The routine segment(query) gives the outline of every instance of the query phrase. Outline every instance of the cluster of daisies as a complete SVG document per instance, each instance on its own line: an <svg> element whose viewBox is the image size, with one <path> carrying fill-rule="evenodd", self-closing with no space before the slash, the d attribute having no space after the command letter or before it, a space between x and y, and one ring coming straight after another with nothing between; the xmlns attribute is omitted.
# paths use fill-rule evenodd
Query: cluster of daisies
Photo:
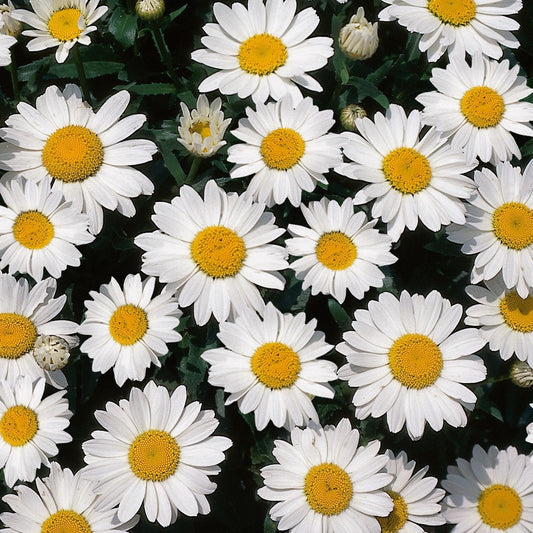
<svg viewBox="0 0 533 533"><path fill-rule="evenodd" d="M273 503L269 511L279 530L319 532L414 533L449 522L456 532L533 531L533 462L510 445L505 449L474 447L471 460L458 459L441 485L402 451L383 450L344 418L335 425L322 425L314 399L334 399L339 378L352 389L355 419L381 418L391 434L404 431L412 441L446 426L464 427L478 399L471 385L485 381L487 369L479 353L486 344L504 360L516 357L525 379L533 379L533 163L524 163L514 134L533 137L531 92L518 64L502 58L504 48L518 48L516 15L523 5L520 0L386 0L378 19L395 22L420 35L419 46L430 63L448 58L445 68L433 68L429 82L435 89L415 98L422 110L407 110L393 102L385 112L353 119L352 130L337 134L333 109L319 109L311 95L323 91L317 79L334 53L332 37L312 36L321 21L314 7L299 9L296 0L248 0L247 4L216 2L192 60L211 69L199 86L196 110L182 104L178 140L198 161L215 157L226 143L229 180L236 179L243 192L228 192L213 178L200 188L184 183L170 201L156 201L151 221L155 229L135 236L142 269L87 293L81 323L60 319L68 297L55 291L64 270L81 266L83 246L96 240L104 227L104 209L135 217L135 197L157 193L149 176L134 167L153 160L158 146L136 134L146 122L145 114L126 114L131 95L123 90L110 95L96 110L78 85L50 86L32 104L20 101L0 132L0 270L0 466L9 492L2 499L11 510L0 514L6 532L97 533L134 530L139 518L167 527L182 515L208 514L216 475L233 440L216 433L219 421L180 385L171 391L150 379L140 388L128 382L141 382L182 337L183 314L196 326L217 325L217 346L203 351L210 386L222 390L243 415L252 414L257 432L273 425L287 438L276 440L272 452L278 463L263 466L258 497ZM466 294L474 300L461 329L463 309L435 290L426 295L385 291L385 268L397 261L392 248L420 223L434 233L444 228L448 239L475 257ZM29 0L32 10L0 5L0 66L11 64L10 48L24 35L30 52L53 48L58 64L87 44L109 9L98 0ZM128 396L93 413L100 428L81 444L86 465L76 473L54 461L59 445L72 441L66 377L62 370L72 350L91 360L94 373L112 372L118 387L128 386ZM284 312L267 299L269 291L285 291L290 276L312 297L322 293L342 305L348 297L360 301L376 288L380 296L355 311L351 327L335 347L328 343L315 318ZM339 52L362 61L378 49L377 23L369 23L360 7L339 36ZM216 91L250 102L229 136L221 96L210 102L204 93ZM328 180L352 179L357 192L341 201L328 198ZM282 204L303 224L277 222L271 209ZM161 10L157 0L138 0L138 9ZM333 349L345 359L340 367L331 359ZM317 202L306 199L318 190L325 191ZM533 424L526 439L533 442Z"/></svg>

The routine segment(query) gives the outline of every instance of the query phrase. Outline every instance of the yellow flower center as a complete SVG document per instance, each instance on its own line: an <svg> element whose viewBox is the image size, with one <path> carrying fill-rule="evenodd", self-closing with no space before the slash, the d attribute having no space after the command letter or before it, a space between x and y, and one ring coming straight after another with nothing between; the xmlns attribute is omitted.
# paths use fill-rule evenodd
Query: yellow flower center
<svg viewBox="0 0 533 533"><path fill-rule="evenodd" d="M206 121L197 121L193 122L189 130L191 134L195 133L199 133L204 141L207 138L212 136L210 127L210 123Z"/></svg>
<svg viewBox="0 0 533 533"><path fill-rule="evenodd" d="M437 345L430 339L424 335L418 334L405 334L395 341L389 351L389 365L391 372L395 379L408 388L422 389L428 387L433 384L440 375L443 365L441 352Z"/></svg>
<svg viewBox="0 0 533 533"><path fill-rule="evenodd" d="M426 188L430 183L432 175L430 164L426 157L414 149L405 147L400 147L387 154L383 160L383 172L385 177L394 189L404 194L415 194Z"/></svg>
<svg viewBox="0 0 533 533"><path fill-rule="evenodd" d="M390 514L386 517L376 517L381 527L381 533L395 533L401 530L407 521L408 517L408 510L406 502L401 495L393 491L386 491L392 499L394 507Z"/></svg>
<svg viewBox="0 0 533 533"><path fill-rule="evenodd" d="M0 435L5 442L11 446L16 447L22 446L32 440L38 429L38 420L35 412L30 408L20 405L16 405L7 409L0 420Z"/></svg>
<svg viewBox="0 0 533 533"><path fill-rule="evenodd" d="M319 239L315 251L318 261L331 270L344 270L351 266L357 257L357 248L346 234L336 231L323 234Z"/></svg>
<svg viewBox="0 0 533 533"><path fill-rule="evenodd" d="M478 501L478 511L483 522L492 528L504 530L511 528L519 522L522 514L522 505L521 498L514 489L505 485L495 484L482 491Z"/></svg>
<svg viewBox="0 0 533 533"><path fill-rule="evenodd" d="M525 298L522 298L514 291L507 294L500 302L499 308L505 322L511 329L525 333L529 333L533 332L533 297L529 296Z"/></svg>
<svg viewBox="0 0 533 533"><path fill-rule="evenodd" d="M476 4L474 0L428 0L427 7L429 11L443 22L453 26L462 26L467 25L475 18L476 12Z"/></svg>
<svg viewBox="0 0 533 533"><path fill-rule="evenodd" d="M23 246L29 249L41 249L47 246L51 241L54 236L54 226L45 215L37 211L27 211L19 214L15 221L12 229L15 239Z"/></svg>
<svg viewBox="0 0 533 533"><path fill-rule="evenodd" d="M131 304L127 304L118 307L109 320L109 330L113 339L120 344L125 346L129 346L134 344L143 338L148 328L148 322L146 312L141 308Z"/></svg>
<svg viewBox="0 0 533 533"><path fill-rule="evenodd" d="M255 351L251 359L251 367L252 371L261 383L267 387L273 389L280 389L290 387L295 383L299 374L301 366L299 357L297 353L285 344L278 342L270 342L262 345Z"/></svg>
<svg viewBox="0 0 533 533"><path fill-rule="evenodd" d="M55 131L47 140L42 152L42 162L51 177L66 182L76 182L83 181L97 173L103 163L104 151L100 138L93 132L83 126L69 125Z"/></svg>
<svg viewBox="0 0 533 533"><path fill-rule="evenodd" d="M169 433L159 430L149 430L137 436L130 446L128 454L128 462L133 473L139 478L145 481L164 481L174 474L178 466L180 455L180 449L176 441Z"/></svg>
<svg viewBox="0 0 533 533"><path fill-rule="evenodd" d="M288 128L278 128L265 136L261 143L260 152L265 163L269 168L279 170L286 170L297 164L305 152L305 143L300 134L295 130Z"/></svg>
<svg viewBox="0 0 533 533"><path fill-rule="evenodd" d="M502 96L494 90L485 86L477 86L466 91L460 101L460 109L465 118L474 126L478 128L484 128L495 127L502 119L505 109L505 105Z"/></svg>
<svg viewBox="0 0 533 533"><path fill-rule="evenodd" d="M37 338L37 329L31 320L24 316L13 313L0 313L0 358L9 359L17 359L32 349Z"/></svg>
<svg viewBox="0 0 533 533"><path fill-rule="evenodd" d="M309 506L317 513L328 516L336 515L344 511L348 506L352 498L353 492L353 487L352 482L348 474L342 469L336 465L331 463L322 463L311 468L306 475L304 482L304 492Z"/></svg>
<svg viewBox="0 0 533 533"><path fill-rule="evenodd" d="M288 57L287 48L279 38L265 33L254 35L243 42L239 49L238 58L241 69L248 73L261 76L270 75L280 67L284 65Z"/></svg>
<svg viewBox="0 0 533 533"><path fill-rule="evenodd" d="M80 29L78 24L79 20L82 15L80 10L75 8L67 8L54 12L51 16L48 22L48 29L51 35L56 39L63 42L69 41L75 39L80 35L82 30Z"/></svg>
<svg viewBox="0 0 533 533"><path fill-rule="evenodd" d="M232 230L223 226L209 226L198 232L191 244L191 256L201 271L213 278L222 278L235 276L241 269L246 257L246 248L243 239Z"/></svg>
<svg viewBox="0 0 533 533"><path fill-rule="evenodd" d="M87 520L80 514L71 510L59 510L47 518L43 523L41 527L41 533L91 533L92 530Z"/></svg>
<svg viewBox="0 0 533 533"><path fill-rule="evenodd" d="M533 243L533 210L521 203L515 202L509 202L498 207L494 212L492 222L494 234L506 247L516 250L520 250L529 246Z"/></svg>

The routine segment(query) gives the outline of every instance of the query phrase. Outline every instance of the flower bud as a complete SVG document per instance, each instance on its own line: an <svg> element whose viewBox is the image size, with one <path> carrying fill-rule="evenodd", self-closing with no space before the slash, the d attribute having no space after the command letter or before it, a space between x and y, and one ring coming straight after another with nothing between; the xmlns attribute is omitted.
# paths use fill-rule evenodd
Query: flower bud
<svg viewBox="0 0 533 533"><path fill-rule="evenodd" d="M68 341L58 336L52 335L41 335L38 336L34 345L33 352L34 357L38 365L45 370L53 371L64 368L68 362L70 354Z"/></svg>
<svg viewBox="0 0 533 533"><path fill-rule="evenodd" d="M21 21L14 19L11 15L11 11L15 9L11 1L9 1L7 5L0 5L0 33L2 34L9 35L16 38L20 35L23 25Z"/></svg>
<svg viewBox="0 0 533 533"><path fill-rule="evenodd" d="M350 104L343 109L340 116L341 123L343 127L347 130L352 131L356 131L357 129L355 122L357 118L363 118L367 116L367 114L363 107L357 104Z"/></svg>
<svg viewBox="0 0 533 533"><path fill-rule="evenodd" d="M533 370L527 363L522 361L518 361L513 364L510 371L510 378L514 384L520 387L524 388L528 388L533 386Z"/></svg>
<svg viewBox="0 0 533 533"><path fill-rule="evenodd" d="M137 13L140 18L144 20L151 21L158 19L162 17L165 11L165 4L164 0L137 0L135 7Z"/></svg>
<svg viewBox="0 0 533 533"><path fill-rule="evenodd" d="M359 7L356 14L352 16L348 24L341 28L339 35L339 44L342 51L351 59L358 60L362 60L370 58L376 51L379 43L378 34L378 23L370 24L364 16L364 11L363 7Z"/></svg>

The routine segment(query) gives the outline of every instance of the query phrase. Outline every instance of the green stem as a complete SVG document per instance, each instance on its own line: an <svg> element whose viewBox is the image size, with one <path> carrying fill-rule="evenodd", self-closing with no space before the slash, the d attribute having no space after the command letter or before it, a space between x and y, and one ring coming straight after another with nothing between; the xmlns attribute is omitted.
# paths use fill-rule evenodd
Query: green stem
<svg viewBox="0 0 533 533"><path fill-rule="evenodd" d="M73 54L76 65L78 76L83 94L85 100L88 104L92 106L92 102L83 64L79 51L79 45L75 45L72 49Z"/></svg>
<svg viewBox="0 0 533 533"><path fill-rule="evenodd" d="M189 171L185 180L185 183L188 184L192 182L192 181L196 176L202 160L202 158L198 157L194 157L191 167Z"/></svg>
<svg viewBox="0 0 533 533"><path fill-rule="evenodd" d="M169 76L176 88L180 89L182 85L176 75L173 65L171 56L162 31L156 20L156 22L151 22L150 26L152 34L162 60L166 68L168 76Z"/></svg>
<svg viewBox="0 0 533 533"><path fill-rule="evenodd" d="M18 77L17 70L14 58L11 58L11 63L9 67L11 78L13 93L14 100L19 103L20 99L20 93Z"/></svg>

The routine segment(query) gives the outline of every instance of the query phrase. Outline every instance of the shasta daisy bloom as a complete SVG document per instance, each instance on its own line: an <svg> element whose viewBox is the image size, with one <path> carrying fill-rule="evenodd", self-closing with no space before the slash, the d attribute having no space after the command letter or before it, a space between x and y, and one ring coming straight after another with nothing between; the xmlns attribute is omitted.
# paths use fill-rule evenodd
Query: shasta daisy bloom
<svg viewBox="0 0 533 533"><path fill-rule="evenodd" d="M3 497L3 501L8 504L13 512L5 512L0 515L0 519L7 528L2 530L5 533L40 533L44 532L97 533L126 532L138 522L136 518L125 525L116 518L116 509L98 509L99 497L93 492L96 483L82 478L79 472L75 474L68 468L62 469L58 463L52 462L50 466L50 475L44 479L36 478L37 492L23 484L15 487L16 494L8 494Z"/></svg>
<svg viewBox="0 0 533 533"><path fill-rule="evenodd" d="M345 300L347 290L360 300L371 287L382 287L384 275L378 267L394 263L398 259L390 253L391 239L386 235L381 234L374 228L376 220L368 221L364 212L354 213L352 199L347 197L341 205L337 202L324 198L319 202L311 202L308 208L302 205L301 209L309 227L289 224L288 231L294 237L286 240L286 244L289 254L300 257L289 265L296 273L297 279L303 280L302 290L311 287L313 295L320 293L330 294L341 303Z"/></svg>
<svg viewBox="0 0 533 533"><path fill-rule="evenodd" d="M358 531L370 533L378 533L382 531L376 516L385 517L392 511L393 505L391 499L382 489L393 479L391 475L382 471L388 460L385 455L378 454L380 443L376 439L364 446L359 444L360 436L358 430L352 429L348 419L342 419L337 426L320 426L313 424L304 429L294 428L291 432L291 443L276 439L273 454L279 463L262 467L261 472L265 486L258 490L259 496L266 500L277 502L270 510L270 515L281 531L324 533L342 531Z"/></svg>
<svg viewBox="0 0 533 533"><path fill-rule="evenodd" d="M18 9L13 11L12 16L35 29L22 31L24 36L34 37L26 44L29 51L39 51L58 46L55 56L57 63L62 63L67 59L70 49L77 43L88 45L92 42L88 34L98 29L93 24L107 12L108 6L98 6L100 0L30 0L33 11Z"/></svg>
<svg viewBox="0 0 533 533"><path fill-rule="evenodd" d="M121 387L127 379L136 380L143 380L148 367L152 364L161 367L159 357L167 353L167 343L181 341L181 335L173 330L178 326L181 313L177 302L171 293L165 292L154 297L155 278L148 278L141 282L140 274L130 275L126 277L122 288L113 277L109 283L100 286L99 292L91 291L89 296L93 299L84 301L86 309L85 318L77 332L90 336L79 348L93 360L92 371L105 373L112 367L116 383Z"/></svg>
<svg viewBox="0 0 533 533"><path fill-rule="evenodd" d="M9 49L12 45L16 43L17 39L9 35L0 34L0 66L6 66L11 64L11 54Z"/></svg>
<svg viewBox="0 0 533 533"><path fill-rule="evenodd" d="M466 206L467 212L466 223L462 226L451 225L448 229L448 238L453 242L462 244L461 251L466 254L476 254L470 280L476 284L483 280L490 280L501 272L506 289L515 289L521 298L527 298L533 283L533 164L530 162L522 174L519 168L506 163L497 165L496 174L486 168L475 172L474 178L478 187L473 193Z"/></svg>
<svg viewBox="0 0 533 533"><path fill-rule="evenodd" d="M61 370L49 371L41 368L34 358L33 349L39 335L58 335L62 337L72 346L76 345L76 339L72 334L77 331L78 325L73 322L65 320L52 320L63 308L67 298L65 293L55 299L56 280L51 278L38 282L31 288L24 278L17 280L9 274L0 274L0 379L11 381L20 375L26 375L34 379L41 377L46 377L47 381L56 387L63 388L68 384Z"/></svg>
<svg viewBox="0 0 533 533"><path fill-rule="evenodd" d="M307 192L314 191L317 181L328 184L324 174L342 161L339 136L328 132L335 122L331 110L319 111L309 96L295 105L289 95L276 103L258 104L256 112L246 107L247 119L239 120L239 127L231 132L236 137L246 143L231 145L228 150L228 161L236 164L230 172L232 179L253 175L246 191L255 199L270 206L283 203L287 199L295 206L300 206L302 190Z"/></svg>
<svg viewBox="0 0 533 533"><path fill-rule="evenodd" d="M379 13L380 20L389 21L396 20L410 31L421 34L419 49L427 54L429 61L437 61L447 50L450 58L464 58L465 54L482 54L498 60L502 55L501 45L510 48L519 48L519 42L511 32L519 28L519 23L507 16L518 13L522 7L522 0L382 0L389 5Z"/></svg>
<svg viewBox="0 0 533 533"><path fill-rule="evenodd" d="M43 464L49 466L48 458L55 456L58 452L57 444L71 441L72 437L64 431L72 414L68 409L68 403L64 396L66 391L59 391L43 398L45 379L41 378L34 381L28 376L20 376L13 381L0 380L0 466L3 470L6 484L12 487L16 480L33 481L37 469Z"/></svg>
<svg viewBox="0 0 533 533"><path fill-rule="evenodd" d="M163 528L174 522L179 512L189 516L209 513L210 508L206 495L214 492L216 485L207 477L219 473L218 463L224 460L224 451L232 445L227 437L211 435L219 424L211 410L201 410L201 403L195 402L185 405L186 389L181 385L170 395L167 389L150 381L143 390L132 388L128 400L122 399L118 405L108 401L105 411L96 410L95 416L106 431L98 430L92 433L92 439L83 444L87 466L82 470L82 477L98 482L95 492L100 495L99 506L118 506L118 520L129 521L144 502L144 511L149 522L158 522Z"/></svg>
<svg viewBox="0 0 533 533"><path fill-rule="evenodd" d="M452 532L491 533L498 531L513 533L528 533L533 531L533 507L530 496L533 492L533 464L529 456L518 454L514 447L510 446L505 450L499 450L493 445L486 451L476 444L471 460L457 459L457 466L448 466L448 474L442 485L449 494L445 499L444 514L448 523L455 524Z"/></svg>
<svg viewBox="0 0 533 533"><path fill-rule="evenodd" d="M402 451L396 457L389 449L385 453L389 459L385 470L393 475L393 479L385 490L392 497L394 508L387 517L378 518L383 533L424 533L420 524L434 526L445 524L445 520L441 513L441 506L440 501L445 496L445 491L439 488L435 488L438 480L433 477L425 477L429 467L425 467L414 473L416 463L408 460L406 453Z"/></svg>
<svg viewBox="0 0 533 533"><path fill-rule="evenodd" d="M308 38L319 24L319 18L314 8L307 8L296 14L297 0L266 0L248 0L248 8L237 2L230 7L218 1L213 5L213 12L217 23L206 24L203 28L207 35L201 38L201 42L207 48L194 51L191 56L194 60L219 70L205 79L199 86L199 92L209 92L217 89L223 94L237 94L241 99L251 96L255 103L264 103L270 95L275 101L287 94L291 94L295 102L302 99L299 85L311 91L322 91L320 84L306 72L324 68L329 57L333 55L332 39L328 37L318 37Z"/></svg>
<svg viewBox="0 0 533 533"><path fill-rule="evenodd" d="M413 111L407 116L402 106L391 104L384 117L380 112L375 114L373 121L366 117L355 121L359 134L344 131L341 135L344 139L343 149L350 162L339 165L335 171L350 178L371 183L355 194L354 204L362 204L375 200L372 209L372 217L380 217L387 225L387 233L396 242L406 227L410 230L416 229L419 220L432 231L438 231L441 226L452 222L463 223L465 209L460 199L468 197L474 186L471 180L463 175L476 165L466 163L461 149L450 149L448 140L433 128L424 132L419 111Z"/></svg>
<svg viewBox="0 0 533 533"><path fill-rule="evenodd" d="M50 181L31 182L22 177L18 179L9 179L0 186L0 195L7 207L0 206L0 268L9 267L9 273L28 273L37 281L42 280L44 268L53 278L59 278L67 266L80 266L81 253L75 246L89 243L94 240L94 236L88 232L89 218L73 208L69 202L65 202L63 195L59 190L51 191Z"/></svg>
<svg viewBox="0 0 533 533"><path fill-rule="evenodd" d="M445 135L450 137L452 148L463 149L468 161L479 157L480 161L493 163L509 160L514 156L521 158L521 152L511 133L527 136L533 136L533 128L530 122L533 118L533 103L521 101L533 92L526 84L526 78L518 75L519 64L509 68L509 61L493 61L476 54L472 58L471 67L461 58L451 59L445 69L434 68L430 80L437 90L420 94L416 99L424 106L423 117L425 123L435 127Z"/></svg>
<svg viewBox="0 0 533 533"><path fill-rule="evenodd" d="M282 290L286 280L277 272L288 266L284 248L269 243L281 235L285 230L274 225L274 215L264 212L264 205L255 203L248 196L225 192L211 179L205 186L204 199L189 186L183 186L178 197L174 198L171 203L159 202L155 204L155 215L151 218L159 229L155 232L141 234L135 238L135 244L146 252L142 258L142 271L148 275L158 276L160 281L168 284L168 290L176 291L180 307L186 307L194 303L194 318L198 325L205 325L212 314L219 323L249 307L262 312L265 304L256 286Z"/></svg>
<svg viewBox="0 0 533 533"><path fill-rule="evenodd" d="M311 420L318 424L319 418L311 400L314 396L333 398L334 390L327 382L337 380L336 372L337 368L333 362L317 358L331 351L332 346L324 342L324 334L316 330L316 319L306 322L304 313L294 315L281 313L269 302L266 306L262 319L250 308L242 311L234 321L221 323L218 335L225 347L205 351L201 357L210 364L208 381L211 385L222 388L230 394L225 405L237 401L240 409L244 414L254 411L256 428L262 431L271 420L275 426L289 428L305 425Z"/></svg>
<svg viewBox="0 0 533 533"><path fill-rule="evenodd" d="M43 95L37 98L35 108L23 102L17 105L19 113L11 116L6 120L7 127L0 129L0 136L7 142L0 144L0 168L8 170L3 179L22 176L34 181L53 179L53 190L60 190L76 209L88 214L90 221L90 231L95 235L101 230L103 223L103 207L118 211L129 218L136 213L131 199L141 194L152 194L154 188L152 182L140 172L128 166L148 162L157 149L152 141L141 139L124 140L142 126L147 118L141 114L133 115L120 119L130 100L129 94L123 90L108 99L96 113L83 101L79 87L69 83L62 92L55 86L48 87Z"/></svg>
<svg viewBox="0 0 533 533"><path fill-rule="evenodd" d="M476 401L476 395L462 383L478 383L486 377L486 369L481 358L473 354L484 346L486 342L475 327L453 332L462 315L462 307L458 304L452 305L435 290L426 297L402 291L399 300L390 293L382 293L377 301L370 301L367 310L356 310L352 330L343 334L344 342L337 345L337 350L347 356L348 364L340 368L339 377L348 381L349 385L357 388L353 398L356 418L380 417L386 413L390 431L397 434L405 424L410 439L417 440L423 435L426 421L436 431L442 430L444 421L454 427L464 427L467 422L465 410L472 410Z"/></svg>

